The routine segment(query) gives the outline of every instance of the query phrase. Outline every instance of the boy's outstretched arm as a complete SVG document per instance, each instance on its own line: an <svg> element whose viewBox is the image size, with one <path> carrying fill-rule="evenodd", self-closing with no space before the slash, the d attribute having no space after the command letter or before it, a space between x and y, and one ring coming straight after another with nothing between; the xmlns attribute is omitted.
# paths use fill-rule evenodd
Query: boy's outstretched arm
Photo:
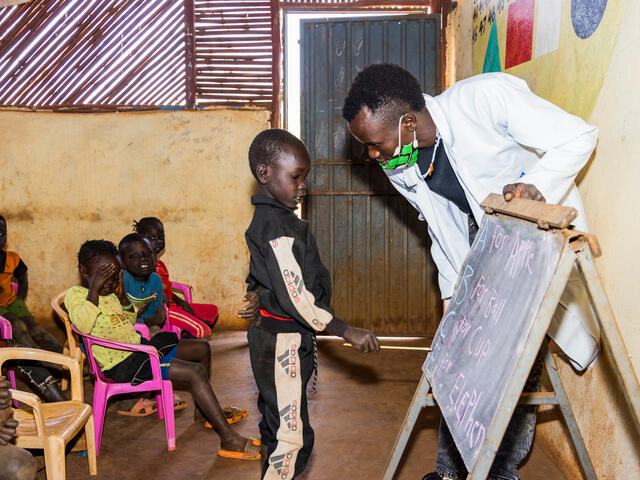
<svg viewBox="0 0 640 480"><path fill-rule="evenodd" d="M348 325L342 337L360 352L372 352L380 350L380 343L378 339L370 330L349 326Z"/></svg>
<svg viewBox="0 0 640 480"><path fill-rule="evenodd" d="M315 298L314 294L307 289L303 277L302 269L298 263L293 253L294 238L283 236L269 242L270 246L267 255L267 270L275 293L281 306L295 319L307 325L316 331L322 331L345 338L361 352L379 351L379 343L376 337L369 330L352 327L342 320L334 316L332 309Z"/></svg>

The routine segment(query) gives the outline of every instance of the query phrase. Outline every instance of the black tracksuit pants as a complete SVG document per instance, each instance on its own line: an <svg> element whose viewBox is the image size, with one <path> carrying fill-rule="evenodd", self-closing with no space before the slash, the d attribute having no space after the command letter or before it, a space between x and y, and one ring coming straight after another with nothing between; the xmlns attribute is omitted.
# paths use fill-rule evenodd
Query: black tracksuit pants
<svg viewBox="0 0 640 480"><path fill-rule="evenodd" d="M252 370L259 392L258 407L263 417L259 425L262 444L267 446L267 457L264 462L262 479L267 480L291 480L304 471L314 443L314 435L308 418L306 388L314 369L314 361L313 332L275 333L261 328L259 319L248 329L248 338Z"/></svg>

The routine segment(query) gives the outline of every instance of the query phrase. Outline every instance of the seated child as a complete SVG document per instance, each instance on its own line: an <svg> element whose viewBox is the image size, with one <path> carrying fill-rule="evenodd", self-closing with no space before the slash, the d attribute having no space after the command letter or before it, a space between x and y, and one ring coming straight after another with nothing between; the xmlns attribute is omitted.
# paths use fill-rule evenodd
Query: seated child
<svg viewBox="0 0 640 480"><path fill-rule="evenodd" d="M379 340L368 330L351 327L335 316L330 306L331 294L330 274L321 261L317 246L308 223L297 218L293 211L306 194L306 180L310 167L310 159L305 144L285 130L272 129L261 132L252 142L249 152L250 168L258 183L258 193L250 199L255 208L253 219L245 235L250 255L249 290L259 292L260 313L256 321L249 326L248 337L252 369L259 392L258 406L263 416L260 425L264 462L262 479L290 480L303 472L312 450L314 438L307 408L306 388L315 368L315 334L320 331L343 337L361 352L379 351Z"/></svg>
<svg viewBox="0 0 640 480"><path fill-rule="evenodd" d="M28 290L28 282L27 267L16 252L5 251L7 239L7 224L5 218L0 215L0 315L11 323L13 340L9 343L13 346L19 346L33 348L39 348L58 353L63 353L63 346L36 321L29 311L25 303ZM23 361L18 364L18 370L31 387L48 401L61 401L66 399L58 387L57 381L48 369L44 368L40 362L33 362ZM16 294L12 285L12 279L16 280L18 286Z"/></svg>
<svg viewBox="0 0 640 480"><path fill-rule="evenodd" d="M37 472L37 463L33 456L26 450L10 443L15 436L18 423L13 414L11 407L11 399L10 384L5 377L0 376L0 480L35 480Z"/></svg>
<svg viewBox="0 0 640 480"><path fill-rule="evenodd" d="M168 270L165 264L158 258L165 247L165 237L163 223L155 217L146 217L134 222L133 227L134 231L147 239L151 245L156 257L155 272L161 277L165 302L169 308L169 314L173 324L188 332L196 338L203 338L211 335L211 328L217 320L218 311L216 305L204 304L190 304L173 292Z"/></svg>
<svg viewBox="0 0 640 480"><path fill-rule="evenodd" d="M196 404L195 417L199 413L214 426L221 439L221 445L218 454L226 457L252 460L260 458L260 443L256 440L246 438L233 431L226 419L209 382L211 354L208 342L198 339L178 339L174 333L160 332L148 340L141 337L134 328L138 311L121 290L120 296L116 295L121 267L118 251L113 243L103 240L86 241L79 250L78 257L81 286L71 287L65 298L65 304L71 321L81 332L114 341L141 344L149 344L157 348L162 365L162 377L183 385L191 392ZM151 367L146 354L94 346L93 351L96 360L104 375L116 381L137 384L152 378Z"/></svg>
<svg viewBox="0 0 640 480"><path fill-rule="evenodd" d="M155 256L148 241L138 234L134 233L125 236L120 242L118 249L123 266L122 277L122 285L127 297L141 299L150 297L155 298L149 303L145 302L138 312L138 322L144 322L150 329L152 335L159 332L165 321L165 313L163 299L162 281L159 275L154 272L155 264Z"/></svg>

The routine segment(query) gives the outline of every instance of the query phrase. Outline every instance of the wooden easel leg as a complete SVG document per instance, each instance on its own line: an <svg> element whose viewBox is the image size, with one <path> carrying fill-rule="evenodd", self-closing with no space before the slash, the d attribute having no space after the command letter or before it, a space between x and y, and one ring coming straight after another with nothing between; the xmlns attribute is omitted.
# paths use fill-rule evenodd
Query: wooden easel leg
<svg viewBox="0 0 640 480"><path fill-rule="evenodd" d="M553 357L548 348L546 340L542 347L544 359L544 363L555 394L556 399L567 427L584 473L587 480L598 480L592 464L581 434L574 416L557 370L557 366Z"/></svg>
<svg viewBox="0 0 640 480"><path fill-rule="evenodd" d="M406 414L400 431L397 436L383 475L383 480L392 480L411 434L419 414L423 407L429 404L433 406L434 402L429 402L427 396L430 389L430 384L423 373L408 410Z"/></svg>
<svg viewBox="0 0 640 480"><path fill-rule="evenodd" d="M602 344L615 366L614 370L622 384L626 398L636 421L636 427L640 432L640 385L636 376L626 347L624 343L596 268L590 250L586 246L577 252L578 267L593 309L601 328Z"/></svg>

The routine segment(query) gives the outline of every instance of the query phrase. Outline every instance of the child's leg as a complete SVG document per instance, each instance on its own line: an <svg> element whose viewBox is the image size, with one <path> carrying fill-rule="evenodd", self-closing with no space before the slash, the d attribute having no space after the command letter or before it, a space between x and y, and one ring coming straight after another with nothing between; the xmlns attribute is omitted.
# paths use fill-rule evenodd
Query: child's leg
<svg viewBox="0 0 640 480"><path fill-rule="evenodd" d="M208 370L201 362L210 363L209 345L205 342L194 340L180 341L175 358L171 363L169 371L169 379L175 382L188 382L194 400L206 417L214 426L221 438L221 449L233 451L245 451L250 443L248 439L236 433L228 424L218 401L210 384ZM205 353L203 342L207 349Z"/></svg>
<svg viewBox="0 0 640 480"><path fill-rule="evenodd" d="M12 336L14 341L21 346L31 348L40 348L34 341L29 332L29 328L22 318L14 315L6 311L2 316L10 322L12 329Z"/></svg>
<svg viewBox="0 0 640 480"><path fill-rule="evenodd" d="M210 327L205 323L196 317L186 312L182 308L175 306L171 306L169 309L169 317L172 325L174 325L189 333L197 338L203 338L208 336L212 333Z"/></svg>
<svg viewBox="0 0 640 480"><path fill-rule="evenodd" d="M306 387L313 371L313 343L312 334L288 333L274 334L253 325L249 327L248 335L252 368L260 394L258 402L258 407L263 415L260 425L263 444L266 448L265 463L263 470L263 479L292 479L304 471L313 446L313 431L309 423L307 407Z"/></svg>
<svg viewBox="0 0 640 480"><path fill-rule="evenodd" d="M56 338L40 325L31 315L30 315L20 317L26 326L31 337L39 347L45 350L57 353L63 353L63 348Z"/></svg>

